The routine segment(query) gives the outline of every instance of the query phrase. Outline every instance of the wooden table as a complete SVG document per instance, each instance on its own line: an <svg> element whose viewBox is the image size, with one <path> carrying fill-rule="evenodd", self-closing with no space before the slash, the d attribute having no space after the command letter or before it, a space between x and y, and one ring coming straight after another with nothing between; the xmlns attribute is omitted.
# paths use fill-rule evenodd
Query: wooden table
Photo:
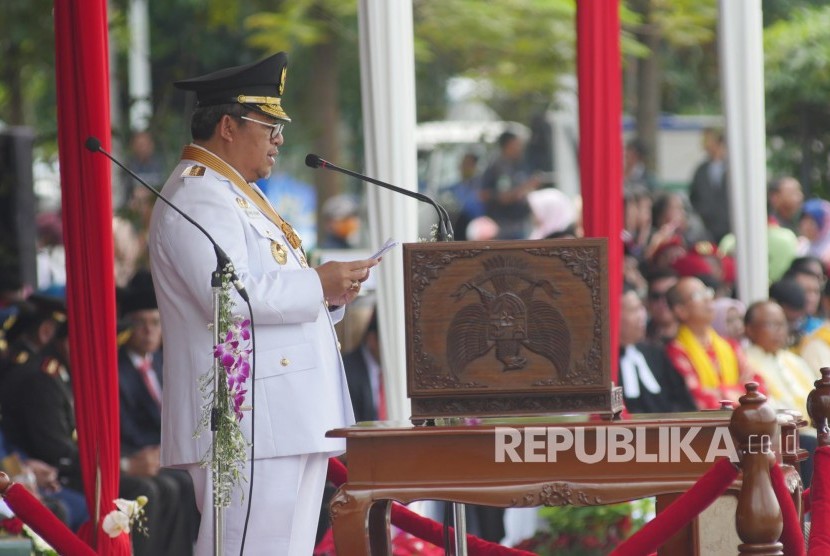
<svg viewBox="0 0 830 556"><path fill-rule="evenodd" d="M575 505L579 506L609 504L651 496L667 497L686 491L711 467L712 461L706 461L713 439L727 437L731 412L727 410L682 414L636 416L626 421L588 420L585 415L475 420L438 420L435 426L413 426L408 423L382 422L360 423L349 428L330 431L328 437L346 437L349 480L337 492L331 503L332 524L338 553L352 555L390 555L391 541L389 531L391 500L405 503L426 499L504 507L519 507ZM505 426L521 435L551 431L563 438L569 434L583 437L587 456L597 453L597 437L632 434L631 446L642 443L644 451L635 463L602 456L597 463L585 463L586 455L579 456L574 448L556 452L554 461L496 461L497 438L509 439ZM678 441L691 434L696 431L686 450L658 449L660 442L671 444L673 434ZM796 423L783 417L779 421L784 437L796 437ZM681 536L675 541L678 548L666 554L690 554L689 538ZM548 460L545 448L538 448L531 453ZM614 451L624 460L628 454L622 449ZM730 489L736 493L740 488L739 480ZM796 471L788 468L788 477Z"/></svg>

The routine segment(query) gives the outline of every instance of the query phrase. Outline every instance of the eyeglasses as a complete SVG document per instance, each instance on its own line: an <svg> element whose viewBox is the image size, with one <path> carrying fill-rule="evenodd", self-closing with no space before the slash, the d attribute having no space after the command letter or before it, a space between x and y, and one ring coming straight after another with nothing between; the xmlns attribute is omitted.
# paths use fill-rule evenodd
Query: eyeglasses
<svg viewBox="0 0 830 556"><path fill-rule="evenodd" d="M267 127L271 128L270 136L270 140L274 140L277 136L282 134L285 124L286 123L281 122L270 124L259 120L244 116L239 116L239 118L248 121Z"/></svg>
<svg viewBox="0 0 830 556"><path fill-rule="evenodd" d="M666 298L666 292L652 291L648 293L648 299L655 302L663 300Z"/></svg>
<svg viewBox="0 0 830 556"><path fill-rule="evenodd" d="M788 328L788 323L784 321L761 321L757 322L758 326L765 328L769 330L784 330Z"/></svg>
<svg viewBox="0 0 830 556"><path fill-rule="evenodd" d="M704 289L693 292L688 296L687 301L697 301L710 300L714 299L714 290L711 288L706 288Z"/></svg>

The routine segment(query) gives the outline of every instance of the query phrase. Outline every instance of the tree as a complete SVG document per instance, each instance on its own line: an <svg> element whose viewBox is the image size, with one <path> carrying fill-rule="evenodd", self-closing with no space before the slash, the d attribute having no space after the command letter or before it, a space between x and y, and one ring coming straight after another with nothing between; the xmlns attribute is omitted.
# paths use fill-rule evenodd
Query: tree
<svg viewBox="0 0 830 556"><path fill-rule="evenodd" d="M668 52L695 52L712 45L715 38L715 23L717 16L717 6L714 0L628 0L627 5L641 19L632 28L635 36L648 50L648 54L633 60L635 85L626 105L635 112L639 139L646 145L648 153L654 153L664 92L664 62ZM655 164L654 156L650 156L648 163L653 168Z"/></svg>
<svg viewBox="0 0 830 556"><path fill-rule="evenodd" d="M314 118L308 118L304 126L314 150L333 160L341 160L341 124L342 120L340 87L343 64L341 53L348 48L355 54L357 50L357 9L355 0L296 0L283 3L275 10L253 14L246 19L246 27L252 31L247 44L269 51L286 50L305 50L298 57L305 62L300 65L299 79L294 82L294 99L303 104L305 114L313 114ZM314 177L318 190L318 208L329 197L342 191L342 176L333 172L315 172ZM351 64L353 85L355 76L359 76L357 66ZM352 109L359 111L359 95ZM358 59L353 55L349 60L355 65ZM293 79L290 65L288 78Z"/></svg>
<svg viewBox="0 0 830 556"><path fill-rule="evenodd" d="M498 2L481 2L477 0L414 0L418 65L429 73L434 67L439 77L460 75L488 81L494 88L493 98L487 100L504 119L529 121L534 111L550 104L558 85L558 76L574 74L576 40L574 19L575 7L572 0L505 0ZM433 77L434 86L444 87L446 80ZM419 80L419 96L424 82Z"/></svg>
<svg viewBox="0 0 830 556"><path fill-rule="evenodd" d="M30 125L35 127L36 121L45 123L43 127L37 126L42 133L47 122L52 122L46 134L55 136L56 109L54 102L54 28L51 0L0 1L0 119L11 125ZM45 98L53 99L52 103L40 102Z"/></svg>
<svg viewBox="0 0 830 556"><path fill-rule="evenodd" d="M801 8L793 12L790 19L778 21L766 29L764 37L767 128L771 141L771 166L773 171L797 174L806 189L828 193L830 144L830 58L830 5L818 8Z"/></svg>

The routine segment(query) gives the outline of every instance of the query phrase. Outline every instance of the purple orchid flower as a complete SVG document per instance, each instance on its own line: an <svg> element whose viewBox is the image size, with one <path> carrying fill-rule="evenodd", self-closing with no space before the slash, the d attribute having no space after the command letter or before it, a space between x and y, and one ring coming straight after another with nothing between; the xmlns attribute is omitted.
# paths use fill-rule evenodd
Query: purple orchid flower
<svg viewBox="0 0 830 556"><path fill-rule="evenodd" d="M243 415L240 409L247 391L244 386L250 376L251 367L250 363L251 351L249 343L251 336L249 319L242 320L240 316L230 325L225 336L225 341L214 347L214 357L218 358L225 370L229 396L233 404L235 414L237 421L241 420Z"/></svg>

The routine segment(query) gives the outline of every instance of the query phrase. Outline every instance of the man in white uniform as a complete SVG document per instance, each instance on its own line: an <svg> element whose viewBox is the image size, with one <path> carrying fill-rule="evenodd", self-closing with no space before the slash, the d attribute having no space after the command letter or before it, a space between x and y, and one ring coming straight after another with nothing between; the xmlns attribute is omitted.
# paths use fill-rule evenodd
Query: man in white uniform
<svg viewBox="0 0 830 556"><path fill-rule="evenodd" d="M329 263L309 269L296 232L278 215L253 182L269 175L283 141L282 128L290 120L280 105L287 67L287 54L279 53L257 63L221 70L212 74L175 83L180 88L197 92L197 107L191 119L192 144L185 147L179 163L164 186L163 193L183 211L204 227L228 254L249 295L255 317L255 381L254 493L245 546L245 555L311 555L329 456L344 452L343 440L324 438L327 430L350 425L354 420L333 322L342 318L343 306L352 301L377 260ZM165 348L161 464L187 469L193 477L202 519L196 554L212 554L213 533L210 471L198 466L210 447L209 431L194 440L203 402L197 379L212 366L212 299L210 280L217 263L212 246L200 232L164 203L158 202L152 215L149 245L154 282L163 324ZM238 490L233 494L232 505L225 513L224 554L239 554L248 502L246 484L244 503ZM248 314L243 300L233 291L237 314ZM241 423L250 441L251 413L246 411Z"/></svg>

